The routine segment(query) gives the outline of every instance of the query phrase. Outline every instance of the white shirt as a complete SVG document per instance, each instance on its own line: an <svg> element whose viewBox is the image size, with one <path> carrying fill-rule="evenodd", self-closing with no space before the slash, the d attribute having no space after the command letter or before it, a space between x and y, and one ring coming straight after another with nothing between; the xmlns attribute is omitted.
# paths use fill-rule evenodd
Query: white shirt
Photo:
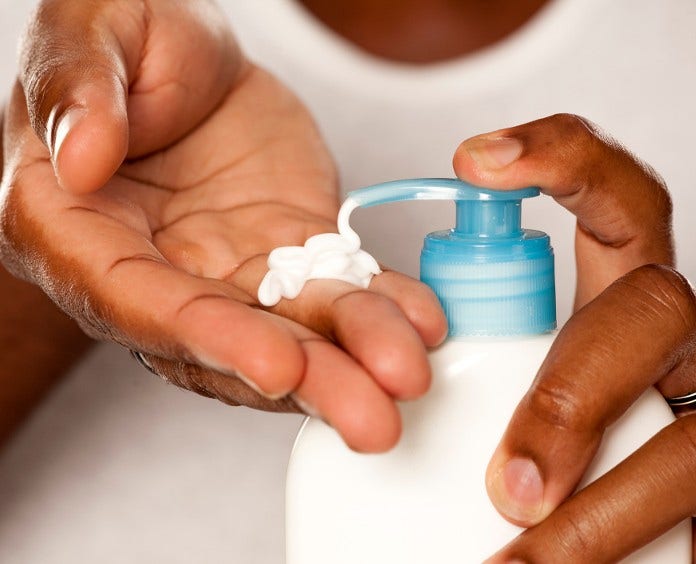
<svg viewBox="0 0 696 564"><path fill-rule="evenodd" d="M696 160L690 154L696 115L696 4L691 0L555 0L515 34L493 47L452 62L415 68L377 60L336 37L290 0L228 0L223 3L241 43L253 59L274 72L300 95L316 118L339 165L343 187L347 190L385 180L421 176L452 176L451 157L458 143L469 136L560 112L578 113L596 122L660 171L673 193L680 270L696 280L696 256L689 250L696 226L690 216L696 208ZM141 370L116 346L99 346L39 410L0 459L0 562L42 563L221 562L272 564L283 561L283 474L299 418L229 407L173 388ZM407 203L356 212L353 223L368 249L387 264L415 275L421 242L427 232L453 225L453 210L444 203ZM573 218L547 197L526 204L523 225L549 232L556 250L560 320L569 316L574 281ZM13 69L11 42L29 7L10 0L0 0L1 78L8 88Z"/></svg>

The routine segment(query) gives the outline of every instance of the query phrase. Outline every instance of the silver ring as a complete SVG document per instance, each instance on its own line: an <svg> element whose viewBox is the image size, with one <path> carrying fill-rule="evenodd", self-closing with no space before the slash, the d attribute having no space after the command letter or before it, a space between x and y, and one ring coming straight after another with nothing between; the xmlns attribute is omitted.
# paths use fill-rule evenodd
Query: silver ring
<svg viewBox="0 0 696 564"><path fill-rule="evenodd" d="M686 408L692 406L696 406L696 391L694 392L680 396L665 398L669 406L673 408Z"/></svg>
<svg viewBox="0 0 696 564"><path fill-rule="evenodd" d="M159 376L152 366L147 360L141 352L131 349L130 352L133 358L143 367L151 373L155 375Z"/></svg>

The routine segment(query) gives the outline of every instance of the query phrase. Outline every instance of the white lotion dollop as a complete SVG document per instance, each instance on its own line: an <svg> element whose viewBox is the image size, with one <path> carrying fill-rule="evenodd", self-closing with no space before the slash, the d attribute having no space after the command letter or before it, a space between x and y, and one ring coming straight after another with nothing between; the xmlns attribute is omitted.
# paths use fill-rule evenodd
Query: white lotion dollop
<svg viewBox="0 0 696 564"><path fill-rule="evenodd" d="M275 305L283 298L292 299L297 297L308 280L317 279L335 279L344 281L360 287L367 288L373 276L381 273L378 263L371 255L360 248L361 242L356 232L350 227L349 220L351 213L360 205L349 197L343 204L338 215L338 234L332 233L319 234L308 239L304 246L289 246L276 248L270 254L268 260L269 271L262 280L258 292L258 298L261 304L268 307Z"/></svg>

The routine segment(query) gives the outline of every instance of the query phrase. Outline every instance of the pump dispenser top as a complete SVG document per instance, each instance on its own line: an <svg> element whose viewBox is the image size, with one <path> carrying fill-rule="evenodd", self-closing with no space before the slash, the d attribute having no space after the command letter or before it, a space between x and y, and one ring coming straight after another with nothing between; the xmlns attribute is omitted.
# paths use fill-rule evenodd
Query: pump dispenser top
<svg viewBox="0 0 696 564"><path fill-rule="evenodd" d="M504 191L480 188L457 179L437 178L424 178L387 182L350 192L347 197L362 208L403 200L454 200L456 205L456 225L452 229L434 232L426 236L421 254L420 277L436 293L447 315L450 337L467 336L501 336L545 333L556 328L554 265L553 252L548 235L540 231L521 229L521 199L538 196L540 190L535 187Z"/></svg>

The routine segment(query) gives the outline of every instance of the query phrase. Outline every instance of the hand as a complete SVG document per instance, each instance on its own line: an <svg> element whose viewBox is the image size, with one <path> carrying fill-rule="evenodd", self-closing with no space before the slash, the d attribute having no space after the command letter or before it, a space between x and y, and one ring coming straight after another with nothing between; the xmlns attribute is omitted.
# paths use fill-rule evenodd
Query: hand
<svg viewBox="0 0 696 564"><path fill-rule="evenodd" d="M599 446L604 431L623 414L648 386L655 385L667 396L681 396L696 389L696 298L688 282L672 268L650 265L628 273L571 318L556 339L532 387L518 407L488 470L490 496L504 515L523 526L538 524L521 535L487 562L553 562L574 563L619 561L696 512L696 414L692 410L667 427L612 470L562 503L575 488ZM536 466L540 480L525 491L513 484L509 494L506 487L516 476L502 465L512 459Z"/></svg>
<svg viewBox="0 0 696 564"><path fill-rule="evenodd" d="M376 279L368 292L337 282L311 282L300 298L264 311L254 297L270 250L279 245L301 244L312 234L335 230L339 193L333 164L307 111L282 84L244 58L214 4L204 1L122 0L94 3L44 0L31 23L22 50L21 75L8 108L2 218L2 260L16 273L38 284L91 335L138 350L164 379L209 397L263 409L298 411L298 405L325 418L355 450L380 451L396 444L401 425L395 400L415 398L427 390L430 377L425 348L444 339L447 325L433 294L419 283L391 271Z"/></svg>
<svg viewBox="0 0 696 564"><path fill-rule="evenodd" d="M530 561L612 561L638 548L696 510L696 496L686 491L683 483L677 483L677 471L694 472L688 440L691 418L681 420L665 430L622 465L554 510L574 491L597 450L605 428L623 414L645 389L654 384L669 397L696 390L696 381L687 371L696 322L693 294L686 280L668 267L640 266L651 263L672 265L671 208L666 186L654 172L590 122L576 116L561 115L466 140L458 150L454 162L459 177L492 188L537 185L577 216L576 249L578 280L575 308L581 308L560 333L528 394L522 399L486 471L489 496L502 515L514 523L527 527L542 523L521 536L493 560L520 558ZM658 460L657 453L671 450L671 455ZM642 517L637 523L633 517L639 510Z"/></svg>
<svg viewBox="0 0 696 564"><path fill-rule="evenodd" d="M577 269L576 310L590 301L617 278L639 266L651 263L673 265L674 261L671 221L671 200L664 182L649 165L641 161L595 125L583 118L567 114L560 114L523 125L478 136L463 142L454 155L454 168L460 178L478 185L495 189L512 189L535 185L577 217L575 248Z"/></svg>

